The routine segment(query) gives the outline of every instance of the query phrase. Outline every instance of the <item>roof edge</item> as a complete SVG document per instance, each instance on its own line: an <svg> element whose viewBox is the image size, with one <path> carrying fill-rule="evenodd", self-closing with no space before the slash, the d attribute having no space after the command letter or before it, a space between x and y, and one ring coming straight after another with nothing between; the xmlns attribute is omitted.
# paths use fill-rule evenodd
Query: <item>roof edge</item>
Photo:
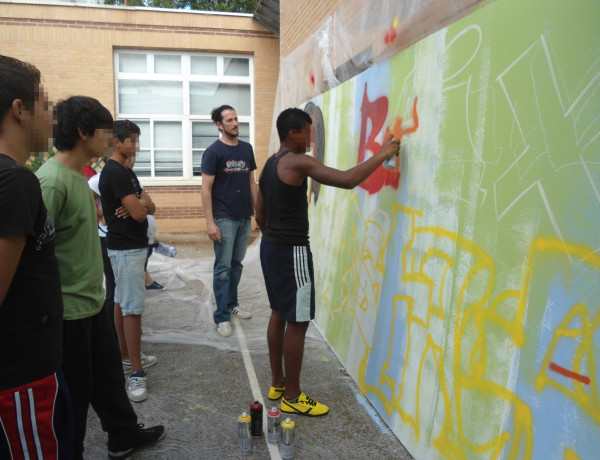
<svg viewBox="0 0 600 460"><path fill-rule="evenodd" d="M77 3L48 0L0 0L0 4L14 4L38 6L80 7L81 8L95 8L117 10L155 12L178 14L198 14L210 16L228 16L254 18L252 13L239 13L216 11L188 10L181 9L161 8L130 6L120 6L100 4Z"/></svg>

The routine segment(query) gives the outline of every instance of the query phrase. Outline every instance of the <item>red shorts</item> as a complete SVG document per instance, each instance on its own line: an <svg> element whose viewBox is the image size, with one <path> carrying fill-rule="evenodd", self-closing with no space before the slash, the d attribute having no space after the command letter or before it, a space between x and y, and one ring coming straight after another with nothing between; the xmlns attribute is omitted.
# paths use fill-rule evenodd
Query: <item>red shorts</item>
<svg viewBox="0 0 600 460"><path fill-rule="evenodd" d="M0 458L18 460L28 458L32 460L42 459L66 459L72 457L72 414L70 398L62 373L56 373L37 381L16 388L0 391Z"/></svg>

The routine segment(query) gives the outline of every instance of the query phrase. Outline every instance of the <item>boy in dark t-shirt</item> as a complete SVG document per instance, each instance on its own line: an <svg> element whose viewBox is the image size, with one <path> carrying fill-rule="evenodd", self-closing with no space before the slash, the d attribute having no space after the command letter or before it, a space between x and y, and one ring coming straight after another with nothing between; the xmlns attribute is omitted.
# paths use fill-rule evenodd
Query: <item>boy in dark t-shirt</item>
<svg viewBox="0 0 600 460"><path fill-rule="evenodd" d="M148 245L147 230L147 215L155 213L155 206L147 193L143 191L135 173L125 165L128 158L136 153L140 131L136 124L128 120L118 120L113 123L113 154L104 167L99 180L99 187L104 215L108 229L106 241L107 250L115 277L114 320L124 365L128 363L131 370L128 385L128 393L130 400L138 402L147 399L145 368L155 365L158 360L153 356L146 356L141 353L141 318L144 307L145 285L145 263ZM117 211L122 205L126 208L128 215L121 217L117 217Z"/></svg>
<svg viewBox="0 0 600 460"><path fill-rule="evenodd" d="M43 201L39 182L33 173L24 166L31 152L44 151L52 134L52 113L40 82L40 71L32 65L6 56L0 56L0 211L0 427L0 458L25 458L58 455L58 459L70 459L72 455L72 420L71 403L63 374L59 369L63 354L62 341L63 307L58 264L54 247L55 229Z"/></svg>
<svg viewBox="0 0 600 460"><path fill-rule="evenodd" d="M315 298L313 265L308 236L307 191L307 176L322 184L350 189L361 183L381 165L385 159L398 154L400 142L391 136L386 140L379 151L366 161L347 171L342 171L327 167L311 156L305 154L311 143L310 126L312 122L310 116L302 110L294 108L283 111L277 119L277 128L281 143L280 149L267 160L259 181L256 211L256 220L263 234L260 251L261 263L270 304L272 310L267 333L272 379L268 396L272 401L281 398L281 412L310 416L326 415L329 411L329 407L310 398L300 390L300 374L306 330L315 313Z"/></svg>

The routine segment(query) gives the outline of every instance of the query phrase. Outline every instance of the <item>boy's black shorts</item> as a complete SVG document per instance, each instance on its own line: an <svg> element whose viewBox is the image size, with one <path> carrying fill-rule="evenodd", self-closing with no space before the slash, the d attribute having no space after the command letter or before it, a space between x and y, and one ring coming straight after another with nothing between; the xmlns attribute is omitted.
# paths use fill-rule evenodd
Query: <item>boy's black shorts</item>
<svg viewBox="0 0 600 460"><path fill-rule="evenodd" d="M271 309L279 312L283 320L291 322L306 322L314 319L315 309L314 272L312 254L309 246L278 245L269 243L261 242L260 255L262 268Z"/></svg>

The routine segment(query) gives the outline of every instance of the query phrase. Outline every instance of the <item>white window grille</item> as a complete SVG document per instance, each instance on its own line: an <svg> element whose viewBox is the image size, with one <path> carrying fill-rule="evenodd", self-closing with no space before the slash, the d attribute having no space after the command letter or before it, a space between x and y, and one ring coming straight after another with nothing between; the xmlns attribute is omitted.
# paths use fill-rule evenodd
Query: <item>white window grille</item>
<svg viewBox="0 0 600 460"><path fill-rule="evenodd" d="M114 52L115 66L116 100L116 119L129 119L139 125L141 130L140 147L134 170L141 177L147 177L146 184L171 182L175 184L199 182L201 159L206 148L219 137L218 129L209 117L212 109L223 104L228 104L235 108L240 122L240 139L252 143L254 130L253 115L253 61L252 56L221 54L130 50L118 50Z"/></svg>

